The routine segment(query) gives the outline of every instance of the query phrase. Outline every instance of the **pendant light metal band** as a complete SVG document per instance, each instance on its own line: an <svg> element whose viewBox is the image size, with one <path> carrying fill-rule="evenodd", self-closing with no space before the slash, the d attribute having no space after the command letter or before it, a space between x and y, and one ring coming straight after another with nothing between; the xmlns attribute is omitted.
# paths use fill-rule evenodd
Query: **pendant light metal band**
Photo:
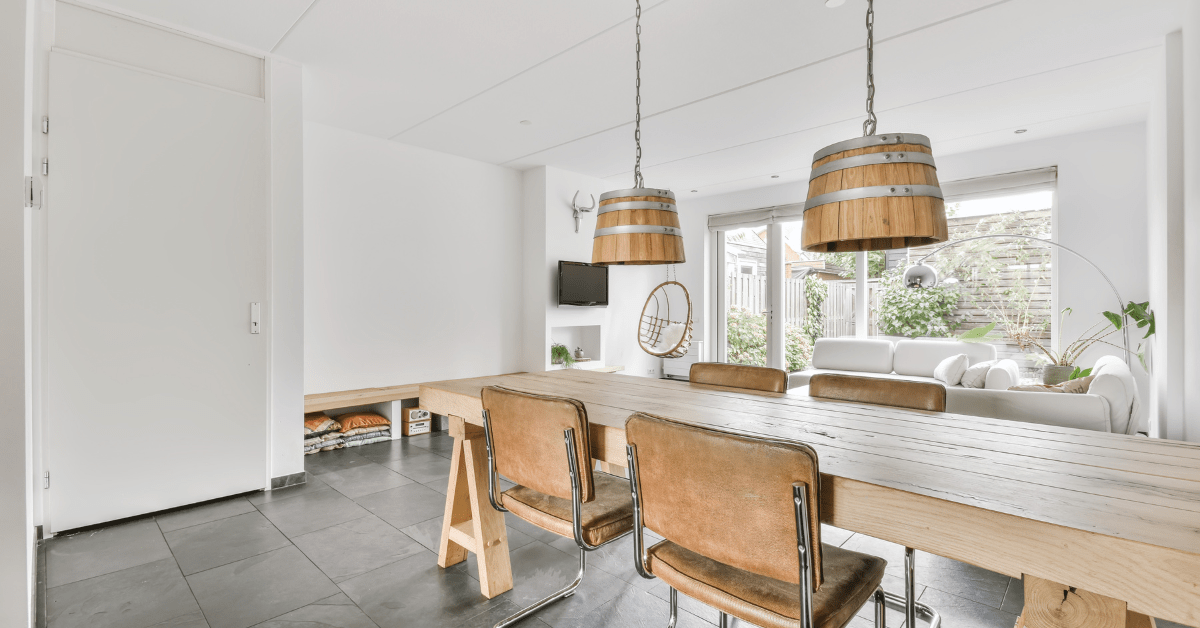
<svg viewBox="0 0 1200 628"><path fill-rule="evenodd" d="M919 152L882 152L853 156L829 162L812 170L810 181L828 173L855 167L893 163L916 163L937 167L931 154Z"/></svg>
<svg viewBox="0 0 1200 628"><path fill-rule="evenodd" d="M674 204L650 201L632 201L628 202L612 203L600 207L597 211L598 215L615 211L630 210L654 210L678 213L677 207Z"/></svg>
<svg viewBox="0 0 1200 628"><path fill-rule="evenodd" d="M875 136L868 136L847 140L830 145L815 153L813 159L814 163L828 156L848 150L878 146L904 144L913 144L931 148L930 140L926 135L911 133L899 133Z"/></svg>
<svg viewBox="0 0 1200 628"><path fill-rule="evenodd" d="M896 186L876 186L853 188L820 195L808 199L805 204L805 211L819 206L837 202L874 198L920 196L943 198L940 187L928 185L900 185Z"/></svg>
<svg viewBox="0 0 1200 628"><path fill-rule="evenodd" d="M682 232L680 228L675 227L651 225L627 225L596 229L594 237L599 237L611 235L634 234L656 234L674 236L682 236Z"/></svg>
<svg viewBox="0 0 1200 628"><path fill-rule="evenodd" d="M634 188L640 188L644 187L643 177L640 169L642 154L640 124L640 70L641 66L640 57L641 46L640 41L641 27L640 23L641 11L640 0L636 0L635 21L635 35L636 39L635 52L636 61L635 78L635 131L634 135L636 148L636 155L634 171Z"/></svg>
<svg viewBox="0 0 1200 628"><path fill-rule="evenodd" d="M873 25L874 19L873 0L868 0L868 6L866 16L867 38L867 94L866 105L867 117L863 124L863 136L875 135L876 131L877 119L873 109L874 102L875 88L873 77Z"/></svg>

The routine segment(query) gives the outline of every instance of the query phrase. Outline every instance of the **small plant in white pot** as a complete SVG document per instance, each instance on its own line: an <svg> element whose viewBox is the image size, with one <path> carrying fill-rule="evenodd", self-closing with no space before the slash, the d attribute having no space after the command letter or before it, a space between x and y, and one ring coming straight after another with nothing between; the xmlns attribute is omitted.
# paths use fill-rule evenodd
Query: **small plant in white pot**
<svg viewBox="0 0 1200 628"><path fill-rule="evenodd" d="M565 345L556 343L551 346L551 363L555 365L561 364L566 368L573 368L576 360L569 349Z"/></svg>

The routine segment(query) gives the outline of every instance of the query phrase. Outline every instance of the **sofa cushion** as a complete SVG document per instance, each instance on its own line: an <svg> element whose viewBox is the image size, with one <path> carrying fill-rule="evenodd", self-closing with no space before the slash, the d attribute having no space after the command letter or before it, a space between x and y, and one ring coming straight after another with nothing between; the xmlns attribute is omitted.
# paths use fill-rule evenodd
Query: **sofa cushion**
<svg viewBox="0 0 1200 628"><path fill-rule="evenodd" d="M876 373L890 373L893 369L893 345L889 340L858 338L821 338L816 341L813 353L812 367L816 369L826 369Z"/></svg>
<svg viewBox="0 0 1200 628"><path fill-rule="evenodd" d="M987 360L969 366L964 373L960 383L963 387L972 388L983 388L985 385L986 377L989 370L997 361L995 360Z"/></svg>
<svg viewBox="0 0 1200 628"><path fill-rule="evenodd" d="M942 360L957 354L967 354L969 365L996 358L996 349L992 345L976 343L967 343L951 340L925 339L904 339L897 342L894 349L893 370L900 375L932 377L935 369Z"/></svg>
<svg viewBox="0 0 1200 628"><path fill-rule="evenodd" d="M992 390L1006 390L1018 384L1020 380L1019 368L1016 362L1010 359L1004 359L998 361L989 369L985 379L984 388Z"/></svg>
<svg viewBox="0 0 1200 628"><path fill-rule="evenodd" d="M956 386L960 384L962 378L968 367L968 358L966 354L957 354L946 358L938 364L934 371L934 378L947 385L952 386Z"/></svg>

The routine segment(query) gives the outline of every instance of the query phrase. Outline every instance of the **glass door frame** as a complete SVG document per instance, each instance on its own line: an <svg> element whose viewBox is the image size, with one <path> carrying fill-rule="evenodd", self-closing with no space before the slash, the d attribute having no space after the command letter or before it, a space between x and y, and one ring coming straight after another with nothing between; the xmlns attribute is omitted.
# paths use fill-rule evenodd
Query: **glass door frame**
<svg viewBox="0 0 1200 628"><path fill-rule="evenodd" d="M762 224L767 227L767 253L766 266L767 288L767 366L786 370L785 349L784 279L784 239L782 222L769 221ZM711 359L718 362L727 362L727 312L726 289L726 230L715 230L711 232L712 265L710 271L711 281L712 325L710 337L713 341L710 350Z"/></svg>

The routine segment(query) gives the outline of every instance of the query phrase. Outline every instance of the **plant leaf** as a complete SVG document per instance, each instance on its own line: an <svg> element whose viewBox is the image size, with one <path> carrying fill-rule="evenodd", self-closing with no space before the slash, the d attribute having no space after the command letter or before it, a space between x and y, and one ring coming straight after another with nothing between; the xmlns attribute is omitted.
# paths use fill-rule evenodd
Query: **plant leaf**
<svg viewBox="0 0 1200 628"><path fill-rule="evenodd" d="M969 330L958 336L958 340L969 343L976 342L983 342L992 339L987 335L995 329L997 323L993 322L987 325Z"/></svg>
<svg viewBox="0 0 1200 628"><path fill-rule="evenodd" d="M1104 311L1103 315L1116 329L1120 330L1122 327L1122 317L1119 315L1109 311Z"/></svg>

